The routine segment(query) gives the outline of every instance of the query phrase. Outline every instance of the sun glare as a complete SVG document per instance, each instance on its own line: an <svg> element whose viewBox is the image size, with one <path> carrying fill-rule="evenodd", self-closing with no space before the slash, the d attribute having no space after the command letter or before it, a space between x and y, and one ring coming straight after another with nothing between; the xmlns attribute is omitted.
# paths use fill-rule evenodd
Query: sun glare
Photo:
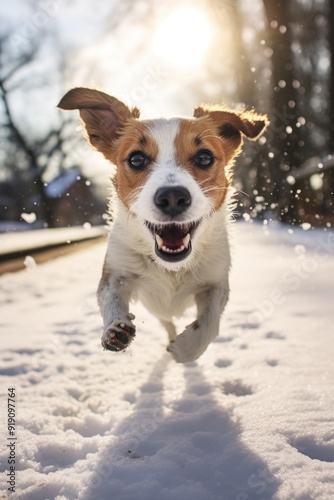
<svg viewBox="0 0 334 500"><path fill-rule="evenodd" d="M187 69L202 65L211 40L211 28L209 20L204 11L190 7L183 7L174 11L164 20L157 27L153 42L153 48L159 57L163 58L170 63Z"/></svg>

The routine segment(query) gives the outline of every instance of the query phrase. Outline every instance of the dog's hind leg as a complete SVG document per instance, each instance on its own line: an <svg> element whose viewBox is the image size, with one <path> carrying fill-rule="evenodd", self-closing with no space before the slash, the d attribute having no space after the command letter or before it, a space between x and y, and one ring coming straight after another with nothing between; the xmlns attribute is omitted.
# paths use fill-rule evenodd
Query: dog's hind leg
<svg viewBox="0 0 334 500"><path fill-rule="evenodd" d="M167 331L169 340L169 342L174 342L177 335L175 326L173 322L171 321L160 320L161 323Z"/></svg>
<svg viewBox="0 0 334 500"><path fill-rule="evenodd" d="M196 360L207 348L210 343L219 334L219 326L220 318L228 299L228 286L222 287L216 286L195 295L198 311L198 317L192 324L188 325L182 333L176 337L175 341L170 344L167 349L172 355L177 362L183 363Z"/></svg>

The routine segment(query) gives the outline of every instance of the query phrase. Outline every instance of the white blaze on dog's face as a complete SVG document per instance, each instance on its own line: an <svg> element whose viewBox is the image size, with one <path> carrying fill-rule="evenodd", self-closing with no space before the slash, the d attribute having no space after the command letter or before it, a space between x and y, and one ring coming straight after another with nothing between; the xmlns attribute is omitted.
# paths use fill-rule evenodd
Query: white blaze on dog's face
<svg viewBox="0 0 334 500"><path fill-rule="evenodd" d="M62 109L79 109L92 145L117 166L114 182L120 200L137 219L152 242L152 255L169 269L177 269L191 260L197 229L209 215L223 205L230 183L228 168L240 150L243 136L255 140L267 126L267 117L250 112L234 112L223 107L198 107L194 113L194 118L180 118L149 120L139 120L139 112L136 108L132 110L116 99L97 90L76 88L66 94L59 104Z"/></svg>
<svg viewBox="0 0 334 500"><path fill-rule="evenodd" d="M146 122L147 133L154 141L157 153L154 158L150 159L151 163L148 176L138 191L132 194L129 209L136 217L144 222L150 232L150 237L154 239L154 254L165 263L169 263L167 267L172 268L171 263L184 263L190 258L193 248L193 241L197 228L203 219L211 213L213 208L212 200L206 195L195 178L182 162L177 146L177 142L182 134L182 119L175 118L170 120L154 120ZM145 147L141 152L130 156L130 163L143 155L146 159ZM191 162L196 161L191 156Z"/></svg>

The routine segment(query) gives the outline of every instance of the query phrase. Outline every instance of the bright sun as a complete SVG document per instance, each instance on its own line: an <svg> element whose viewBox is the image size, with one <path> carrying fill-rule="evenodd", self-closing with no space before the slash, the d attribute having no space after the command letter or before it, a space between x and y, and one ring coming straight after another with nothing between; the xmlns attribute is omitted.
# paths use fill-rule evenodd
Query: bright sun
<svg viewBox="0 0 334 500"><path fill-rule="evenodd" d="M163 21L158 26L153 41L153 48L159 57L163 57L170 63L188 69L200 66L203 62L211 40L211 28L209 20L204 11L190 7L182 7L174 11Z"/></svg>

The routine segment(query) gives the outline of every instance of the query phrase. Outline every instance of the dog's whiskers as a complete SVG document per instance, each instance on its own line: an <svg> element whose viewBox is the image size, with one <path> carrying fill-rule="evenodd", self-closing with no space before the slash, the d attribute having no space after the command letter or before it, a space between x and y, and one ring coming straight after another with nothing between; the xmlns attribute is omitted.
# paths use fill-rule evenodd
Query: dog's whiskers
<svg viewBox="0 0 334 500"><path fill-rule="evenodd" d="M205 194L210 192L213 191L228 191L229 189L225 187L220 187L214 186L216 187L203 188L203 191Z"/></svg>
<svg viewBox="0 0 334 500"><path fill-rule="evenodd" d="M129 203L130 206L134 203L138 196L141 190L141 188L138 188L131 192L125 197L125 201Z"/></svg>
<svg viewBox="0 0 334 500"><path fill-rule="evenodd" d="M245 192L240 189L236 188L234 188L235 191L239 193L241 193L248 197L250 197L250 196L249 194Z"/></svg>

